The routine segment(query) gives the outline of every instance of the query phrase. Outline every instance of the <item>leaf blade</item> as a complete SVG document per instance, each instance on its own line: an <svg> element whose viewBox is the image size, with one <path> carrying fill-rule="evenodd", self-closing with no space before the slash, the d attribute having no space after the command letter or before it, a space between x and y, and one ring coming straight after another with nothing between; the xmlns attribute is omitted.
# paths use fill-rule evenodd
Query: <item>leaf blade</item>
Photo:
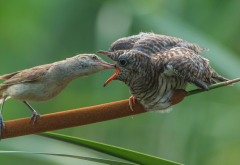
<svg viewBox="0 0 240 165"><path fill-rule="evenodd" d="M90 157L81 156L77 155L65 154L51 153L37 152L33 152L17 151L0 151L0 154L37 154L46 155L59 156L73 158L84 160L86 160L90 161L104 164L107 164L112 165L110 164L119 165L137 165L135 164L126 162L122 162L118 161L105 159Z"/></svg>
<svg viewBox="0 0 240 165"><path fill-rule="evenodd" d="M73 144L79 145L97 151L113 156L126 160L127 160L134 163L138 163L144 165L160 164L163 165L179 165L179 163L174 162L149 155L130 150L105 144L92 141L78 138L73 137L59 134L47 132L43 133L38 134L38 135L54 139L66 142Z"/></svg>

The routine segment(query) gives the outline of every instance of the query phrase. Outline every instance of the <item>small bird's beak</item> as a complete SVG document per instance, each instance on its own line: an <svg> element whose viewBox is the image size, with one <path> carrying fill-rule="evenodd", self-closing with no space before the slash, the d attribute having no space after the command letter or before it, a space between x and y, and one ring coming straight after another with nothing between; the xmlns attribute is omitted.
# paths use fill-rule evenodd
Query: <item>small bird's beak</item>
<svg viewBox="0 0 240 165"><path fill-rule="evenodd" d="M105 82L104 87L110 82L115 79L115 78L119 73L120 71L115 62L115 60L114 62L113 59L112 60L110 56L111 54L112 53L105 51L99 51L96 53L100 53L106 56L110 59L116 64L115 65L116 69L116 73L112 76Z"/></svg>
<svg viewBox="0 0 240 165"><path fill-rule="evenodd" d="M106 51L97 51L97 53L100 53L106 56L112 60L110 57L111 53Z"/></svg>
<svg viewBox="0 0 240 165"><path fill-rule="evenodd" d="M106 69L115 69L115 65L107 63L100 62L96 62L102 66Z"/></svg>

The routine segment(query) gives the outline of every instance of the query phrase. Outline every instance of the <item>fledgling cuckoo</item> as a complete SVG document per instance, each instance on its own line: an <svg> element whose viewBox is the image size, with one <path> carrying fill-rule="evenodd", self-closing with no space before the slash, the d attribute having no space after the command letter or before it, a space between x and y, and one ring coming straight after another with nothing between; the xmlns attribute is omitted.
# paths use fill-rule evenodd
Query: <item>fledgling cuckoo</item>
<svg viewBox="0 0 240 165"><path fill-rule="evenodd" d="M209 90L208 85L217 83L216 80L221 82L229 80L215 72L209 64L209 60L199 55L201 51L209 50L207 48L199 47L198 45L189 43L187 41L177 38L163 35L159 35L152 33L139 33L141 34L119 39L110 46L109 52L105 51L97 51L107 56L116 63L116 73L104 84L107 85L112 80L119 80L128 85L130 92L132 95L129 100L130 107L132 110L132 103L137 99L144 107L147 111L162 110L166 109L171 106L171 102L169 101L174 92L180 89L186 90L188 83L190 83L204 90Z"/></svg>

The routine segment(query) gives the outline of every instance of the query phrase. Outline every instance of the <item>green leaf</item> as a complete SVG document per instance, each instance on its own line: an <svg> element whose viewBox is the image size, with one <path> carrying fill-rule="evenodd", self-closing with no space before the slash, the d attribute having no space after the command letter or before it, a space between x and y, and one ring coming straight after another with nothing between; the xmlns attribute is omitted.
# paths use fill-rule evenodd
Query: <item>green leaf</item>
<svg viewBox="0 0 240 165"><path fill-rule="evenodd" d="M64 154L48 153L36 152L32 152L16 151L0 151L0 154L35 154L48 155L57 156L66 157L75 158L79 159L86 160L99 163L113 165L113 164L116 165L136 165L132 163L131 163L115 161L111 160L97 158L81 156L77 155Z"/></svg>
<svg viewBox="0 0 240 165"><path fill-rule="evenodd" d="M81 146L97 151L126 160L143 165L169 165L175 165L180 164L174 162L149 155L141 153L126 149L109 145L92 141L87 140L73 137L59 134L47 132L43 133L38 134L38 135L54 139L62 141Z"/></svg>

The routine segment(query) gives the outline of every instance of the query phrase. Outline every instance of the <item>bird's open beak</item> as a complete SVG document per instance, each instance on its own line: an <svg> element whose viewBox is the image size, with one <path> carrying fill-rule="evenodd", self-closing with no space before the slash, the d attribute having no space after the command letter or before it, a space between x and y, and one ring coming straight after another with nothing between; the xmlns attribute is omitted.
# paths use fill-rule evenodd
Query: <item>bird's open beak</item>
<svg viewBox="0 0 240 165"><path fill-rule="evenodd" d="M117 65L115 65L116 67L116 73L112 76L105 82L104 87L111 81L115 79L115 78L118 74L119 73L119 69L118 69Z"/></svg>
<svg viewBox="0 0 240 165"><path fill-rule="evenodd" d="M104 87L110 82L115 79L115 78L119 73L120 71L117 66L115 62L115 61L112 60L110 56L110 53L106 51L99 51L96 53L100 53L106 56L110 59L115 63L116 73L112 76L105 82Z"/></svg>

